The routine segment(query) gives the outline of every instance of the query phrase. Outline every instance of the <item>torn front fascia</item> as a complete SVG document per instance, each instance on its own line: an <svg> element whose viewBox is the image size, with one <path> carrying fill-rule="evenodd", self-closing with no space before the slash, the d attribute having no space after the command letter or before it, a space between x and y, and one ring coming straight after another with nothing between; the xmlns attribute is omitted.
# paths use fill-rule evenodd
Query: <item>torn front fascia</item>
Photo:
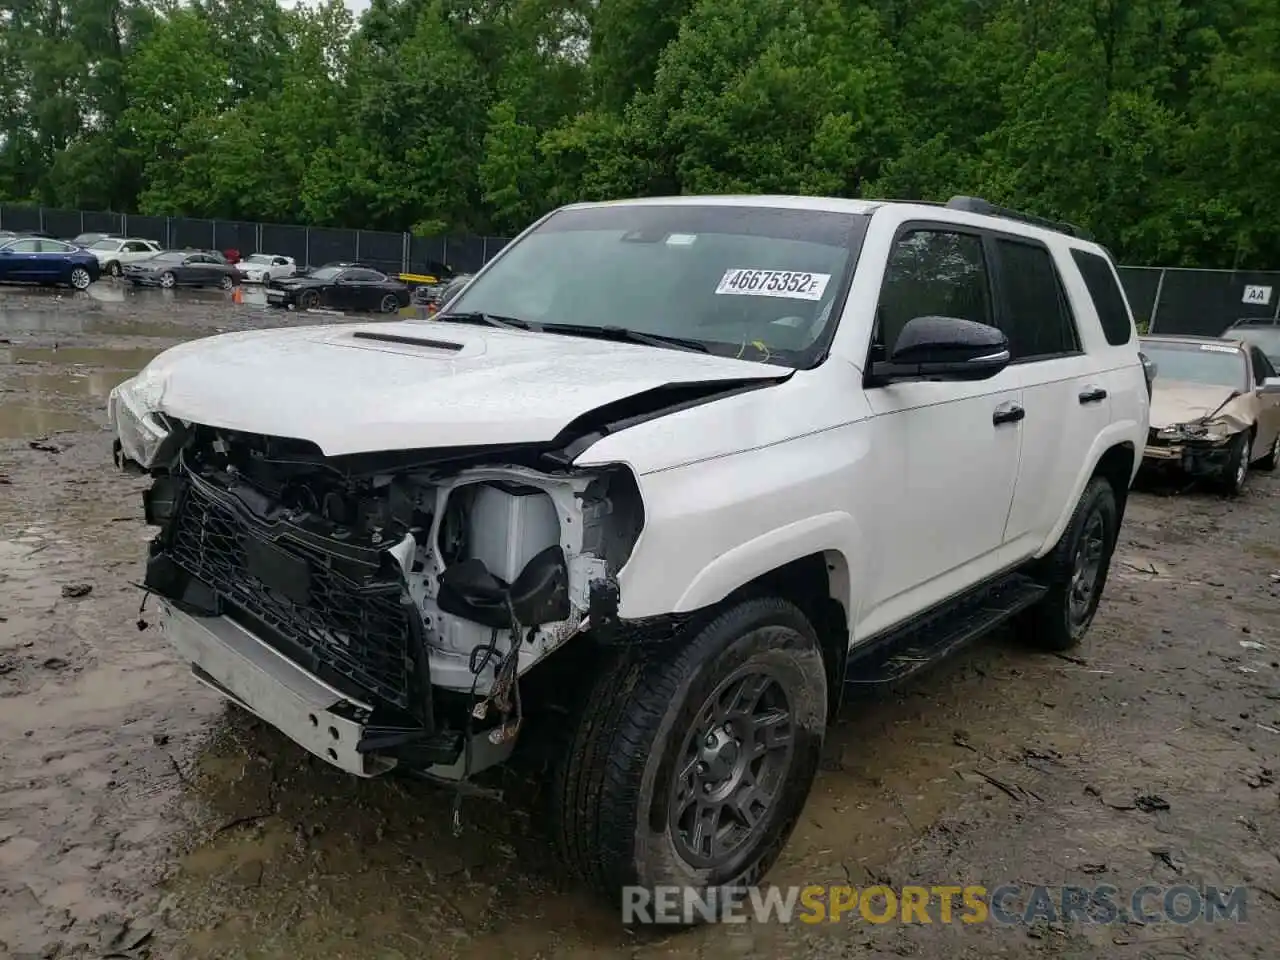
<svg viewBox="0 0 1280 960"><path fill-rule="evenodd" d="M422 682L418 685L419 717L411 721L399 711L375 708L373 718L347 717L363 724L363 733L357 751L392 758L415 768L454 763L462 753L462 735L458 731L437 727L426 647L421 622L409 616L412 648ZM143 586L167 600L177 609L194 617L215 617L232 613L224 599L208 584L183 569L170 555L174 524L190 488L190 481L178 475L161 475L143 495L147 522L161 529L150 545ZM236 619L248 619L244 626L278 649L289 644L266 625L238 610ZM315 671L316 665L305 663L300 651L282 650L296 662ZM341 688L341 678L318 673L321 679ZM369 699L367 692L353 690L350 695L361 700ZM340 713L349 705L343 700L332 709Z"/></svg>
<svg viewBox="0 0 1280 960"><path fill-rule="evenodd" d="M654 645L672 641L699 613L664 614L632 619L623 619L618 616L620 589L615 577L606 577L591 581L589 585L587 622L593 639L606 646L627 646Z"/></svg>

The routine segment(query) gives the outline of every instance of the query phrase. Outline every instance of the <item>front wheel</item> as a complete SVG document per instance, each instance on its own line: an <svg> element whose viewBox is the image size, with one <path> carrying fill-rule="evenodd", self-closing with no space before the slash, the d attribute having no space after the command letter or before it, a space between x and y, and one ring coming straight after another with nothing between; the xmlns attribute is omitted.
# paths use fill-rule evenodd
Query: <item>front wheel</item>
<svg viewBox="0 0 1280 960"><path fill-rule="evenodd" d="M1247 432L1238 435L1232 439L1227 461L1218 478L1218 484L1225 495L1229 497L1237 497L1243 492L1248 476L1250 455L1252 450L1252 436Z"/></svg>
<svg viewBox="0 0 1280 960"><path fill-rule="evenodd" d="M72 287L77 290L82 291L86 289L90 286L92 279L86 268L77 266L73 268L69 276L69 282Z"/></svg>
<svg viewBox="0 0 1280 960"><path fill-rule="evenodd" d="M298 296L297 303L299 308L305 310L313 309L318 305L320 300L319 293L313 290L305 290Z"/></svg>
<svg viewBox="0 0 1280 960"><path fill-rule="evenodd" d="M816 774L827 720L826 676L819 642L811 625L796 607L780 599L745 600L670 649L628 650L597 677L557 771L555 796L558 844L568 865L597 892L616 899L628 887L652 904L663 887L698 892L717 914L726 904L714 891L736 890L758 883L779 855L796 824ZM691 923L710 918L694 912L673 922ZM654 921L641 910L630 922Z"/></svg>
<svg viewBox="0 0 1280 960"><path fill-rule="evenodd" d="M1035 646L1048 651L1064 651L1076 646L1087 632L1094 618L1106 581L1118 531L1119 515L1114 488L1105 478L1095 476L1086 487L1066 529L1052 552L1044 562L1043 581L1049 588L1047 593L1020 618L1020 631Z"/></svg>
<svg viewBox="0 0 1280 960"><path fill-rule="evenodd" d="M176 278L174 274L170 272L164 272L160 278L160 286L166 289L172 289L176 284Z"/></svg>
<svg viewBox="0 0 1280 960"><path fill-rule="evenodd" d="M113 261L107 265L106 271L108 275L114 278L119 278L122 273L122 269L120 263Z"/></svg>

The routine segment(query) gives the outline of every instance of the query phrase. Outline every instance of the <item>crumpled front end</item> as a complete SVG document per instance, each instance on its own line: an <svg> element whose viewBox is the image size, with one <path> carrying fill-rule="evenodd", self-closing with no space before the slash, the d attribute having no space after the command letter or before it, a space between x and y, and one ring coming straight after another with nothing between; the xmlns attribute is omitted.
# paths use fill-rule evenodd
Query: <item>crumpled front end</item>
<svg viewBox="0 0 1280 960"><path fill-rule="evenodd" d="M447 779L461 779L508 756L523 722L520 678L586 627L588 612L625 564L643 521L634 475L620 467L581 473L540 464L530 451L419 451L326 459L313 444L158 419L117 396L110 407L119 432L118 457L144 465L156 478L143 497L147 523L160 528L149 549L144 586L163 603L162 627L202 681L271 723L308 750L349 772L370 777L402 762Z"/></svg>
<svg viewBox="0 0 1280 960"><path fill-rule="evenodd" d="M1223 423L1205 423L1200 422L1159 428L1151 427L1144 453L1144 461L1148 467L1180 470L1190 476L1216 476L1228 467L1232 452L1232 441L1241 431Z"/></svg>

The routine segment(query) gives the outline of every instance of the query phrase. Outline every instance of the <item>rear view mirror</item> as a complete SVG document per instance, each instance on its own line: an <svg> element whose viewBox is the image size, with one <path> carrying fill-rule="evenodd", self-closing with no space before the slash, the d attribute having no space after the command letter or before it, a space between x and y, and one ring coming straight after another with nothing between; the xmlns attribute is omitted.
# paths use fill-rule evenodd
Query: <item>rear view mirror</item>
<svg viewBox="0 0 1280 960"><path fill-rule="evenodd" d="M1266 379L1259 385L1258 392L1262 395L1269 395L1280 394L1280 377L1272 377Z"/></svg>
<svg viewBox="0 0 1280 960"><path fill-rule="evenodd" d="M1009 364L1011 356L1006 335L995 327L959 318L942 316L923 316L914 318L903 327L887 360L872 364L869 380L881 383L903 380L927 379L968 381L987 379L997 374Z"/></svg>

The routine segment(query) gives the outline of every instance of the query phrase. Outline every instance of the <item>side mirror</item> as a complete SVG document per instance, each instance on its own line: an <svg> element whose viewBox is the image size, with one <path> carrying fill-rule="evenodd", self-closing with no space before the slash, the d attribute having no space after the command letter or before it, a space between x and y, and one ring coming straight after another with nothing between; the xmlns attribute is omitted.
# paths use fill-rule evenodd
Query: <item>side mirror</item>
<svg viewBox="0 0 1280 960"><path fill-rule="evenodd" d="M910 320L902 329L887 360L871 364L870 380L885 384L897 380L929 379L971 381L987 379L996 375L1011 362L1007 336L995 327L963 319L943 316L922 316Z"/></svg>
<svg viewBox="0 0 1280 960"><path fill-rule="evenodd" d="M1271 395L1280 394L1280 377L1271 377L1263 381L1259 386L1258 391L1259 395Z"/></svg>

